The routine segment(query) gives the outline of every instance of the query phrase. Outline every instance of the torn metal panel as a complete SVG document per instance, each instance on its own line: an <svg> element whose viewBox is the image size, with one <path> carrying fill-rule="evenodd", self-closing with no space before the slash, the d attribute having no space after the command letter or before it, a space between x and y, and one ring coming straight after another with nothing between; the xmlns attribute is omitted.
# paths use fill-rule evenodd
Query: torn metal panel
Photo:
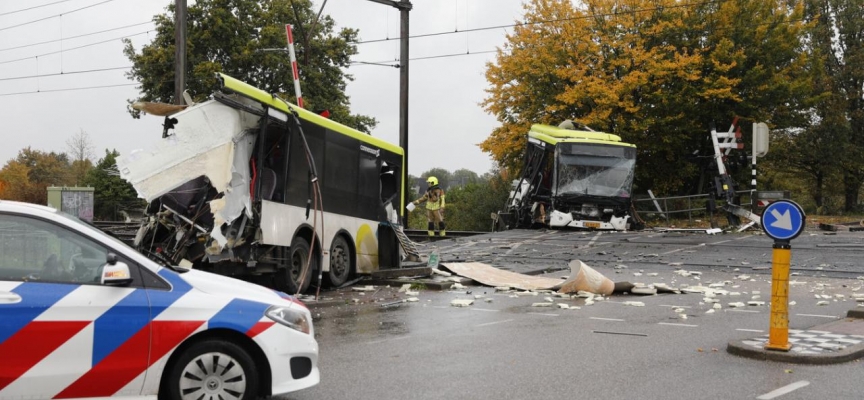
<svg viewBox="0 0 864 400"><path fill-rule="evenodd" d="M173 134L149 150L136 150L125 156L118 157L117 162L121 177L131 183L136 189L141 197L149 202L186 182L203 175L207 176L211 185L220 193L227 189L232 178L235 143L246 134L246 130L257 127L258 117L232 108L212 100L188 109L173 116L177 120Z"/></svg>

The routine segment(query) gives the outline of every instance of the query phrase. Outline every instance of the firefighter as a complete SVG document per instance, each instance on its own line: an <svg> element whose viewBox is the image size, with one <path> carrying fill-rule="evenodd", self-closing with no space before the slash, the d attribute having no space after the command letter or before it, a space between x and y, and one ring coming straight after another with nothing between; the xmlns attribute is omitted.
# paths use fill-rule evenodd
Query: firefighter
<svg viewBox="0 0 864 400"><path fill-rule="evenodd" d="M440 227L440 236L446 236L446 231L444 219L445 199L445 193L438 185L438 179L433 176L427 177L428 188L425 194L420 198L412 202L415 206L426 201L426 205L428 224L428 234L430 237L434 236Z"/></svg>

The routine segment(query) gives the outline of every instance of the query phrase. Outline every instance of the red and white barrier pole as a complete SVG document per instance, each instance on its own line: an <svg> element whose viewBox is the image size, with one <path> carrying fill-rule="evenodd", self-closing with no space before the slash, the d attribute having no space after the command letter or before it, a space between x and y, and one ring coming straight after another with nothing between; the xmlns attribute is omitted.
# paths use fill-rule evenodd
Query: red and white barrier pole
<svg viewBox="0 0 864 400"><path fill-rule="evenodd" d="M288 45L289 52L292 71L293 75L296 97L297 105L301 108L305 108L303 102L300 86L299 71L296 59L293 37L292 31L292 27L290 24L286 24L285 26Z"/></svg>

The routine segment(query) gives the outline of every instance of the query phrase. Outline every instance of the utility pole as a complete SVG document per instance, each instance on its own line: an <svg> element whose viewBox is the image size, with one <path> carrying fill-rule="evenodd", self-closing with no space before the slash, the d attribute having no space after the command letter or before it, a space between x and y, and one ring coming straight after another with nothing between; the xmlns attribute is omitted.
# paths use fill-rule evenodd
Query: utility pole
<svg viewBox="0 0 864 400"><path fill-rule="evenodd" d="M186 19L187 11L186 0L175 0L175 79L174 104L183 106L184 102L183 93L185 89L186 53Z"/></svg>
<svg viewBox="0 0 864 400"><path fill-rule="evenodd" d="M388 0L368 0L377 3L391 6L400 10L400 75L399 138L400 146L404 151L404 157L405 169L404 174L405 178L402 182L402 194L406 197L409 186L407 181L409 153L408 146L408 115L409 71L409 12L413 8L409 0L402 0L398 1ZM403 218L403 224L407 225L407 216Z"/></svg>

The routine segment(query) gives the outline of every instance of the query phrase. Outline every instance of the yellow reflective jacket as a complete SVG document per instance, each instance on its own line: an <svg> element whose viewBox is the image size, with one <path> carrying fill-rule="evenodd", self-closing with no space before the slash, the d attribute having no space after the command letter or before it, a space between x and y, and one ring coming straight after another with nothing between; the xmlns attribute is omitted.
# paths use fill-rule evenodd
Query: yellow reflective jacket
<svg viewBox="0 0 864 400"><path fill-rule="evenodd" d="M422 197L418 199L413 202L415 205L419 205L421 203L426 202L426 210L437 210L445 207L445 195L444 191L440 188L436 186L426 191L426 192Z"/></svg>

